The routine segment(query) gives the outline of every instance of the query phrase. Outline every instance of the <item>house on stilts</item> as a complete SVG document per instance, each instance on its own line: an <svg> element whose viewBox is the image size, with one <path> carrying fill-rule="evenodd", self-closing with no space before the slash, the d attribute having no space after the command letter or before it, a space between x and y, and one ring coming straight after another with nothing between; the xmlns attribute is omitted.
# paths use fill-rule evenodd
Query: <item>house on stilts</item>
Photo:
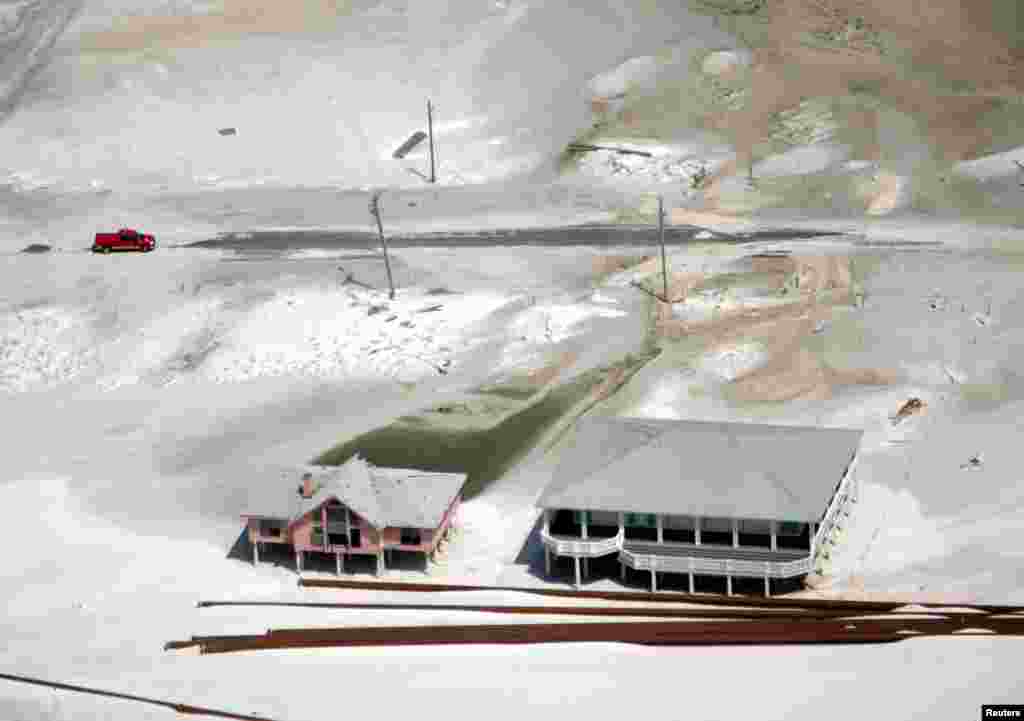
<svg viewBox="0 0 1024 721"><path fill-rule="evenodd" d="M551 577L553 560L571 559L576 586L587 576L590 560L616 556L623 581L636 571L648 573L652 592L665 580L692 592L703 575L725 579L726 592L732 595L734 579L763 586L766 595L805 576L829 553L858 493L854 470L863 430L610 417L592 417L581 420L537 504L543 511L542 539L546 574Z"/></svg>
<svg viewBox="0 0 1024 721"><path fill-rule="evenodd" d="M253 508L242 514L253 553L253 563L259 563L260 550L272 545L289 547L295 552L297 570L302 571L304 555L309 553L326 554L334 557L338 575L344 571L346 559L355 556L372 556L378 575L387 565L388 556L397 553L421 555L426 563L449 533L458 512L466 479L466 474L437 473L411 469L376 467L357 456L338 467L306 466L295 477L301 477L300 486L282 487L280 495L262 508Z"/></svg>

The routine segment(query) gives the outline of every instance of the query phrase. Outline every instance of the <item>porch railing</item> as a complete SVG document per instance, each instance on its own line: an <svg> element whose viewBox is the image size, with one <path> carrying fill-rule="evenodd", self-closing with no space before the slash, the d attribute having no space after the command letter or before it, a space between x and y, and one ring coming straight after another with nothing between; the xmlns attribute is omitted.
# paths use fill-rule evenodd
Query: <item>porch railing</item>
<svg viewBox="0 0 1024 721"><path fill-rule="evenodd" d="M601 557L619 551L622 547L624 533L622 529L613 537L598 539L583 539L554 536L542 529L541 536L543 545L549 550L557 555L587 558Z"/></svg>
<svg viewBox="0 0 1024 721"><path fill-rule="evenodd" d="M675 573L696 573L704 575L723 575L755 577L789 578L809 573L812 567L812 557L808 557L786 561L761 561L713 558L694 556L662 556L654 554L637 553L624 549L619 554L620 561L633 569Z"/></svg>
<svg viewBox="0 0 1024 721"><path fill-rule="evenodd" d="M832 535L834 531L843 529L843 518L849 513L847 506L851 499L851 487L853 483L853 476L858 459L855 457L843 478L837 491L833 497L812 542L813 554L815 561L823 554L829 555L832 543Z"/></svg>

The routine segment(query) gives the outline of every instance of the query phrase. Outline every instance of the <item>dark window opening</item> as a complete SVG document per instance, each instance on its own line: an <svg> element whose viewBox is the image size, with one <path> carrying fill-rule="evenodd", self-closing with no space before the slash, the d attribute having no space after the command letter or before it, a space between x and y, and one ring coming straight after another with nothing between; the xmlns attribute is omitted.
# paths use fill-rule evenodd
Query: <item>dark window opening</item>
<svg viewBox="0 0 1024 721"><path fill-rule="evenodd" d="M624 538L630 540L652 541L657 542L657 522L655 514L639 513L624 513Z"/></svg>
<svg viewBox="0 0 1024 721"><path fill-rule="evenodd" d="M739 533L739 546L750 546L754 548L771 548L771 534L749 534Z"/></svg>
<svg viewBox="0 0 1024 721"><path fill-rule="evenodd" d="M624 530L624 539L629 540L649 541L656 542L657 540L657 533L656 529L645 528L641 527L631 527L627 526Z"/></svg>
<svg viewBox="0 0 1024 721"><path fill-rule="evenodd" d="M280 537L283 532L283 526L279 522L267 521L262 521L259 525L259 534L263 536L272 537Z"/></svg>
<svg viewBox="0 0 1024 721"><path fill-rule="evenodd" d="M577 514L570 510L560 509L554 512L550 525L550 534L555 535L574 537L580 537L582 533L582 527L579 522L579 518Z"/></svg>
<svg viewBox="0 0 1024 721"><path fill-rule="evenodd" d="M593 538L597 539L606 538L612 538L616 536L619 530L617 525L595 524L597 525L588 525L587 530L587 534L588 538Z"/></svg>
<svg viewBox="0 0 1024 721"><path fill-rule="evenodd" d="M401 545L421 545L421 534L420 529L410 528L402 528L400 535L400 541Z"/></svg>
<svg viewBox="0 0 1024 721"><path fill-rule="evenodd" d="M695 534L694 530L690 529L663 528L663 540L666 542L691 544L695 544Z"/></svg>
<svg viewBox="0 0 1024 721"><path fill-rule="evenodd" d="M328 532L328 545L337 546L343 546L347 545L347 536L343 533L338 533Z"/></svg>
<svg viewBox="0 0 1024 721"><path fill-rule="evenodd" d="M713 545L732 546L733 540L731 531L714 531L702 529L701 534L701 544Z"/></svg>
<svg viewBox="0 0 1024 721"><path fill-rule="evenodd" d="M351 541L350 545L357 548L362 546L361 529L359 528L351 528L350 531L350 537Z"/></svg>
<svg viewBox="0 0 1024 721"><path fill-rule="evenodd" d="M788 523L784 522L779 524L777 535L777 549L798 550L805 550L810 548L810 524L804 523Z"/></svg>

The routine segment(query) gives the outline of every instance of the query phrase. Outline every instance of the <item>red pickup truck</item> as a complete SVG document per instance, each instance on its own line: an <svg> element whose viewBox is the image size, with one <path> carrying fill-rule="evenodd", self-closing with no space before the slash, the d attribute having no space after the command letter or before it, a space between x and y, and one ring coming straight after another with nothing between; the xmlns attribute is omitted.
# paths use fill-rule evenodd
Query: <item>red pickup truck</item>
<svg viewBox="0 0 1024 721"><path fill-rule="evenodd" d="M155 236L141 233L133 229L123 228L115 233L96 233L91 251L108 253L115 250L136 250L146 252L152 251L156 245Z"/></svg>

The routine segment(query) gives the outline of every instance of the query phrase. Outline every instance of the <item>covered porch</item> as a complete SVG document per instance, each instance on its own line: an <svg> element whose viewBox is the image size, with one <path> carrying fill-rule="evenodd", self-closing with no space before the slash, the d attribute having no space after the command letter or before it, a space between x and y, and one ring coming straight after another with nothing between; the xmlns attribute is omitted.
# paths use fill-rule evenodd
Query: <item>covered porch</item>
<svg viewBox="0 0 1024 721"><path fill-rule="evenodd" d="M771 579L793 578L809 572L814 552L816 524L800 521L708 517L650 513L596 511L573 509L544 509L541 536L545 552L545 574L551 576L553 556L573 558L574 583L578 587L589 575L591 560L618 553L622 581L626 578L627 569L651 571L651 590L657 590L657 573L687 573L690 589L695 587L695 575L723 576L726 580L726 593L732 593L732 576L762 579L766 595L771 593Z"/></svg>

